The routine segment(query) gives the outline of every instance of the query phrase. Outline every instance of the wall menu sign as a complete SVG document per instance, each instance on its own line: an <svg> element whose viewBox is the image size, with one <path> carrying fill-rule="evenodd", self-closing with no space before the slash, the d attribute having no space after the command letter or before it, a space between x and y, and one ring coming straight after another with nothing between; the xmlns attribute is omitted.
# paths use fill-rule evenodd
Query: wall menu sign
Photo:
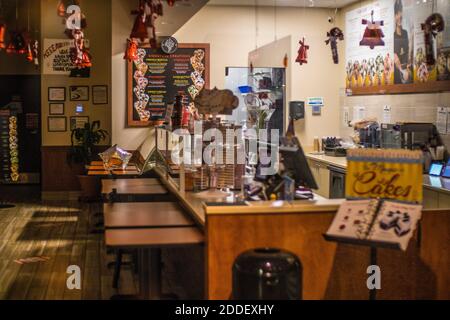
<svg viewBox="0 0 450 320"><path fill-rule="evenodd" d="M437 37L433 39L435 51L436 65L430 65L426 64L426 58L424 34L421 25L433 12L440 12L448 22L449 8L449 0L435 1L435 8L432 1L427 2L412 0L376 0L367 5L361 6L346 13L345 29L346 37L346 88L350 94L372 94L445 91L450 89L450 25L446 24L443 32L438 33ZM377 46L373 49L367 46L359 46L367 25L362 25L362 19L371 20L371 11L375 22L381 20L385 23L381 28L384 34L384 46Z"/></svg>
<svg viewBox="0 0 450 320"><path fill-rule="evenodd" d="M127 127L145 127L160 124L164 122L167 104L173 102L177 94L184 94L186 104L192 105L195 98L204 88L209 88L210 49L209 44L179 44L177 51L172 54L165 54L159 49L144 47L138 48L138 60L128 63L128 81L127 85L128 101L127 112L128 116Z"/></svg>
<svg viewBox="0 0 450 320"><path fill-rule="evenodd" d="M421 203L423 198L422 182L423 164L423 158L422 151L398 150L353 149L349 151L347 156L348 164L346 179L346 198L351 199L371 198L374 199L390 199L407 202L417 203Z"/></svg>
<svg viewBox="0 0 450 320"><path fill-rule="evenodd" d="M43 50L42 48L43 66L43 74L50 75L69 75L74 67L71 59L70 52L71 48L74 48L73 40L69 39L44 39ZM89 47L89 41L85 40L86 47Z"/></svg>

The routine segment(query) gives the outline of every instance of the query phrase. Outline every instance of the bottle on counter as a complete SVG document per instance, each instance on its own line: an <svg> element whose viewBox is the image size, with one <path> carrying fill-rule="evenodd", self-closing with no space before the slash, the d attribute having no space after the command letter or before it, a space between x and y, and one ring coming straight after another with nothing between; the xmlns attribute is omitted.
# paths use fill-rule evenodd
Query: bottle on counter
<svg viewBox="0 0 450 320"><path fill-rule="evenodd" d="M176 94L173 112L172 117L172 128L177 129L175 128L180 128L182 124L183 110L183 96L178 94L177 96Z"/></svg>

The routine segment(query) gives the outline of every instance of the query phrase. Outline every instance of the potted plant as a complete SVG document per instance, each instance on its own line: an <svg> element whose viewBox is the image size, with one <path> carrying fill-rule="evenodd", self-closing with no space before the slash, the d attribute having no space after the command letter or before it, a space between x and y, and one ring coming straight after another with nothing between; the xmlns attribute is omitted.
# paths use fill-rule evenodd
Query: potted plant
<svg viewBox="0 0 450 320"><path fill-rule="evenodd" d="M95 121L91 123L86 123L83 128L76 128L71 131L71 148L68 154L67 158L70 165L74 163L83 165L84 171L87 174L88 167L94 158L94 147L106 139L108 135L108 132L100 128L100 121ZM100 188L99 181L96 177L91 177L86 174L82 175L78 175L78 177L81 189L81 198L85 200L90 200L98 197Z"/></svg>

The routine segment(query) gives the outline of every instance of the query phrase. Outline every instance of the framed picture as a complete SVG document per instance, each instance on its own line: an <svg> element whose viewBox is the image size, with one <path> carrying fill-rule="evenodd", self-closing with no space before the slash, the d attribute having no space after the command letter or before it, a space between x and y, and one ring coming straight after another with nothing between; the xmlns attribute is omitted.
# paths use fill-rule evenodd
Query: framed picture
<svg viewBox="0 0 450 320"><path fill-rule="evenodd" d="M101 85L97 86L92 86L92 90L93 104L95 105L108 104L108 86L104 85Z"/></svg>
<svg viewBox="0 0 450 320"><path fill-rule="evenodd" d="M49 106L49 114L52 115L64 115L65 111L64 110L64 103L50 103Z"/></svg>
<svg viewBox="0 0 450 320"><path fill-rule="evenodd" d="M67 118L65 117L48 117L48 132L66 132L67 130Z"/></svg>
<svg viewBox="0 0 450 320"><path fill-rule="evenodd" d="M76 116L70 118L70 129L72 130L76 129L80 129L84 128L86 123L89 123L89 117L85 116Z"/></svg>
<svg viewBox="0 0 450 320"><path fill-rule="evenodd" d="M55 102L64 101L62 102L66 101L66 88L64 87L49 87L48 90L48 101L57 101Z"/></svg>
<svg viewBox="0 0 450 320"><path fill-rule="evenodd" d="M70 101L89 101L89 86L71 86L70 89Z"/></svg>

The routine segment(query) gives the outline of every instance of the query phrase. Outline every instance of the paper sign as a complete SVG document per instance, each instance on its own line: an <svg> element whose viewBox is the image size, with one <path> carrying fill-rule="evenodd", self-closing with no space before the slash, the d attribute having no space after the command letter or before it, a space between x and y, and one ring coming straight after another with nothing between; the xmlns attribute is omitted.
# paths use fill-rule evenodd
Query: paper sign
<svg viewBox="0 0 450 320"><path fill-rule="evenodd" d="M348 165L346 179L346 197L350 199L361 198L393 199L401 201L416 203L422 202L423 194L422 180L423 166L423 155L421 151L399 150L352 149L348 151Z"/></svg>
<svg viewBox="0 0 450 320"><path fill-rule="evenodd" d="M448 108L444 107L438 107L437 110L436 126L439 133L444 134L448 133L447 132L447 124L448 112Z"/></svg>
<svg viewBox="0 0 450 320"><path fill-rule="evenodd" d="M344 127L348 127L351 121L350 116L350 114L349 107L344 107L343 110L343 125Z"/></svg>
<svg viewBox="0 0 450 320"><path fill-rule="evenodd" d="M322 97L310 97L308 98L307 99L307 105L311 107L315 106L322 107L324 106L324 98Z"/></svg>
<svg viewBox="0 0 450 320"><path fill-rule="evenodd" d="M69 39L44 39L42 54L43 58L43 74L64 75L69 75L71 71L74 67L71 57L70 52L71 48L74 48L74 41ZM85 46L89 49L89 40L85 40Z"/></svg>
<svg viewBox="0 0 450 320"><path fill-rule="evenodd" d="M387 124L391 123L391 107L387 105L383 107L383 123Z"/></svg>
<svg viewBox="0 0 450 320"><path fill-rule="evenodd" d="M354 107L354 115L353 120L361 120L366 118L366 107L360 106L356 106L358 107Z"/></svg>

